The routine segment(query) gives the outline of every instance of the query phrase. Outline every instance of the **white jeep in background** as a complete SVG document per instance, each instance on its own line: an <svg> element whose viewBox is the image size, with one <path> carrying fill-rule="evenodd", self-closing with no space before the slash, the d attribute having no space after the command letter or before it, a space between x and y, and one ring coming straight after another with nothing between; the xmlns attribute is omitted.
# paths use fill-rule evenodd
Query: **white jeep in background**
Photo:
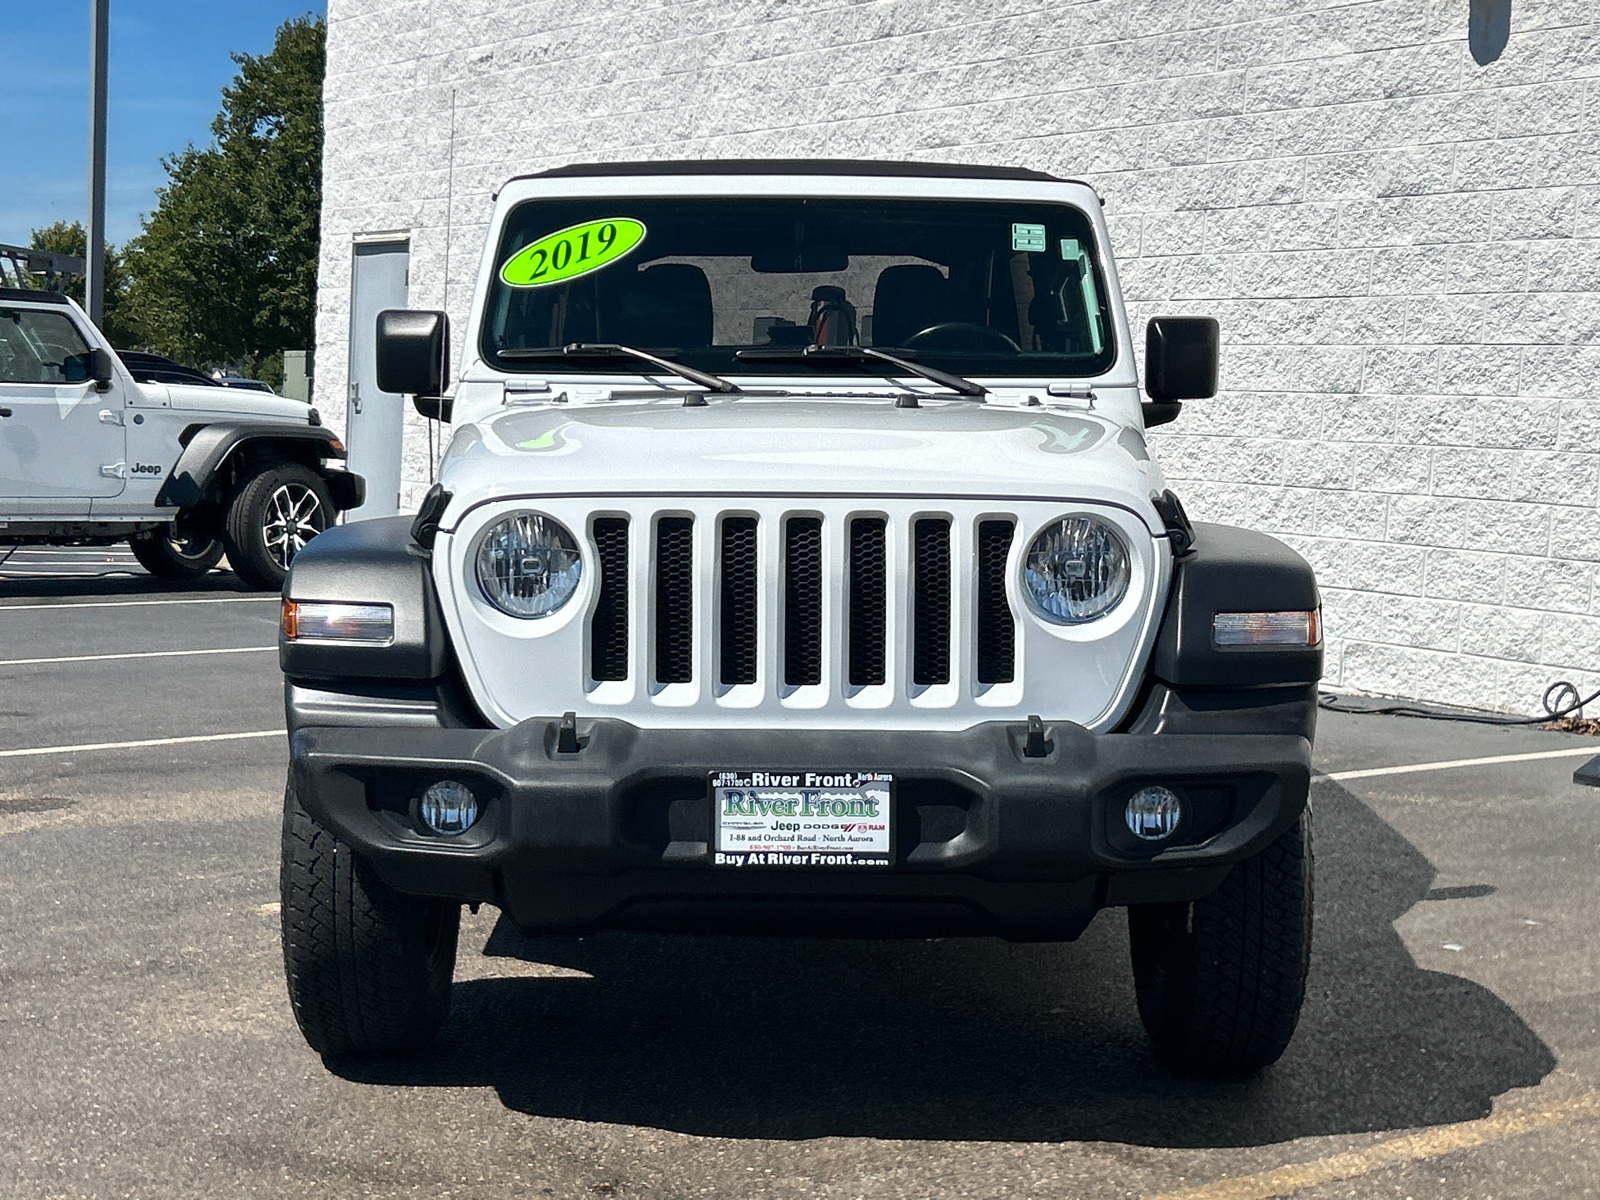
<svg viewBox="0 0 1600 1200"><path fill-rule="evenodd" d="M360 478L329 464L344 457L343 446L308 404L266 392L225 387L144 353L119 358L79 306L66 297L39 291L0 289L0 553L17 544L95 545L127 540L140 563L157 577L176 578L208 572L226 552L232 569L249 585L277 590L294 554L342 511L361 504Z"/></svg>
<svg viewBox="0 0 1600 1200"><path fill-rule="evenodd" d="M1311 936L1310 758L1322 654L1318 590L1307 563L1271 537L1188 520L1147 449L1144 430L1215 390L1218 327L1210 318L1157 317L1146 330L1144 393L1098 197L1088 185L1024 170L881 163L705 162L574 166L508 182L492 213L454 394L447 398L448 322L441 312L384 312L377 323L379 385L456 427L420 513L331 529L296 557L285 585L281 647L291 748L282 855L282 924L290 998L309 1045L326 1055L411 1053L428 1045L447 1013L461 904L492 903L527 933L583 933L608 928L756 934L1074 939L1101 908L1127 907L1140 1013L1160 1055L1193 1071L1249 1072L1275 1060L1289 1043L1303 998Z"/></svg>

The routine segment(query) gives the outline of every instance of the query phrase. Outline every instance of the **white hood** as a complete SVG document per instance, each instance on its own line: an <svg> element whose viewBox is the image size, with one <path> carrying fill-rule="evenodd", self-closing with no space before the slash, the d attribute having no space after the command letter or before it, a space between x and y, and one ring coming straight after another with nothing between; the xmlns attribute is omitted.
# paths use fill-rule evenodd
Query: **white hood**
<svg viewBox="0 0 1600 1200"><path fill-rule="evenodd" d="M304 424L310 407L305 402L254 389L177 384L159 385L167 391L171 408L179 413L188 411L242 417L289 420ZM148 391L152 391L151 385L141 385Z"/></svg>
<svg viewBox="0 0 1600 1200"><path fill-rule="evenodd" d="M1080 500L1112 504L1134 512L1158 536L1164 529L1148 497L1165 486L1139 432L1080 407L1032 406L922 398L918 408L896 408L891 394L865 398L710 397L704 406L685 407L681 398L516 406L456 432L441 466L441 481L454 497L445 525L453 528L461 514L480 503L517 497L692 494L976 497Z"/></svg>

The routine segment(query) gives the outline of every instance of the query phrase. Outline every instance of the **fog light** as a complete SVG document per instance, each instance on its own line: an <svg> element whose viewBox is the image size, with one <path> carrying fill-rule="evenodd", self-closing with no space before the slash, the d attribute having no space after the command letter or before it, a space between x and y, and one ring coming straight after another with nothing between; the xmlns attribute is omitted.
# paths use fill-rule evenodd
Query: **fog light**
<svg viewBox="0 0 1600 1200"><path fill-rule="evenodd" d="M1127 826L1134 835L1145 841L1160 841L1170 836L1176 829L1181 817L1181 804L1177 794L1161 786L1151 786L1140 789L1128 801L1125 815Z"/></svg>
<svg viewBox="0 0 1600 1200"><path fill-rule="evenodd" d="M433 832L442 835L457 835L471 828L479 817L479 804L469 786L457 781L447 780L432 784L422 795L419 810L422 821Z"/></svg>

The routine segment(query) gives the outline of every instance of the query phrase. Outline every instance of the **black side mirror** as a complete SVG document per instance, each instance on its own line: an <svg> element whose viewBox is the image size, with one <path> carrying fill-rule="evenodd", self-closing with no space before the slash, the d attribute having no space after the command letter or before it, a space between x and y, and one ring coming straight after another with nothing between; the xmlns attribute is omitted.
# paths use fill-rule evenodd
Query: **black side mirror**
<svg viewBox="0 0 1600 1200"><path fill-rule="evenodd" d="M444 312L424 310L385 310L378 315L376 330L376 372L378 388L382 391L412 395L415 408L425 417L449 420L449 404L442 395L446 389L449 352L449 320Z"/></svg>
<svg viewBox="0 0 1600 1200"><path fill-rule="evenodd" d="M1142 405L1146 427L1171 422L1180 414L1183 400L1209 398L1217 391L1219 327L1214 317L1152 317L1147 326L1145 390L1150 399Z"/></svg>
<svg viewBox="0 0 1600 1200"><path fill-rule="evenodd" d="M111 352L99 347L88 350L87 374L93 381L98 392L108 391L114 378L114 369Z"/></svg>

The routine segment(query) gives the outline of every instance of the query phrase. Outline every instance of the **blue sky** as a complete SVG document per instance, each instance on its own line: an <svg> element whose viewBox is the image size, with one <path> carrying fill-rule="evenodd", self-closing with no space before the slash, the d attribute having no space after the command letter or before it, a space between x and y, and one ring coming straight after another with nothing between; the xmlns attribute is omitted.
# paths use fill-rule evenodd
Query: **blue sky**
<svg viewBox="0 0 1600 1200"><path fill-rule="evenodd" d="M140 215L155 207L155 189L165 182L161 158L186 146L207 144L222 90L238 69L228 55L234 50L258 55L270 50L277 25L294 16L325 13L324 0L110 0L107 202L107 236L116 245L138 232ZM61 220L87 220L89 0L0 0L0 229L0 243L27 244L30 230Z"/></svg>

